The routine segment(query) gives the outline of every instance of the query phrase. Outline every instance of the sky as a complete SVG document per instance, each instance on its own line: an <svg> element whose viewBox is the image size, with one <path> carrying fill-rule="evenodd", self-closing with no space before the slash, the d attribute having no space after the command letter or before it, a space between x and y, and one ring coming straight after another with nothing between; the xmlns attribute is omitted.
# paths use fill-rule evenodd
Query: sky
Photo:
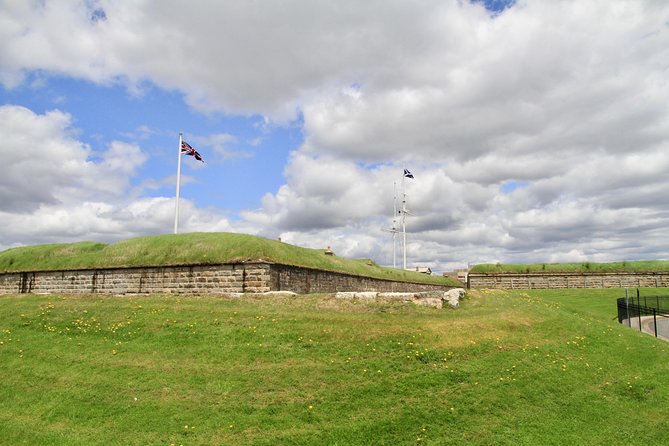
<svg viewBox="0 0 669 446"><path fill-rule="evenodd" d="M216 1L133 0L0 0L0 250L27 245L89 241L114 241L173 232L179 134L203 156L205 163L183 156L179 232L229 232L253 234L309 248L331 248L337 256L372 259L382 265L393 266L392 220L395 191L407 193L407 267L428 266L438 272L480 263L597 262L669 258L669 2L662 0L420 0L276 0ZM406 167L415 178L402 179Z"/></svg>

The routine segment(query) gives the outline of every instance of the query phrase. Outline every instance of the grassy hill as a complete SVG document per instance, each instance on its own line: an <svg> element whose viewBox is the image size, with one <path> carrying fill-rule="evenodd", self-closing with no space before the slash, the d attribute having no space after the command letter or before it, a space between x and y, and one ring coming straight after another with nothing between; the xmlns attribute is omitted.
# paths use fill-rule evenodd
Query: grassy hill
<svg viewBox="0 0 669 446"><path fill-rule="evenodd" d="M325 255L323 250L304 248L282 242L244 234L222 233L192 233L186 234L153 236L136 238L111 244L88 242L43 245L15 248L0 252L0 271L9 272L27 271L124 267L178 265L215 264L262 260L282 264L307 267L391 280L457 285L462 285L453 279L382 267L367 259L355 260Z"/></svg>
<svg viewBox="0 0 669 446"><path fill-rule="evenodd" d="M669 271L669 261L663 260L645 260L643 261L629 261L602 263L586 262L581 263L529 264L482 264L473 266L470 272L477 273L566 273L604 273L627 272L665 272Z"/></svg>
<svg viewBox="0 0 669 446"><path fill-rule="evenodd" d="M438 310L397 303L344 301L327 296L247 298L155 296L0 296L0 442L4 444L88 446L97 445L365 445L665 445L669 424L669 344L617 323L615 299L623 290L595 290L471 291L458 310Z"/></svg>

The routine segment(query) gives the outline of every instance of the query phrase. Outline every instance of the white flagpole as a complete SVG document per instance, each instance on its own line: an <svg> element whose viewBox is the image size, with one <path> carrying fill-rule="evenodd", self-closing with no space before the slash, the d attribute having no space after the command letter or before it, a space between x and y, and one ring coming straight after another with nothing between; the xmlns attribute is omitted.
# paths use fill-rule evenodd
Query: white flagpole
<svg viewBox="0 0 669 446"><path fill-rule="evenodd" d="M182 154L181 156L182 136L182 131L179 134L178 159L177 177L176 190L175 211L174 228L174 234L178 234L179 205L180 184L181 166L181 162Z"/></svg>
<svg viewBox="0 0 669 446"><path fill-rule="evenodd" d="M406 258L406 211L407 213L406 205L405 182L405 171L403 171L402 182L402 222L403 244L403 269L405 270L407 269Z"/></svg>
<svg viewBox="0 0 669 446"><path fill-rule="evenodd" d="M392 229L393 233L393 268L396 268L396 242L397 230L396 226L397 208L397 199L396 182L394 182L394 187L393 208L393 225Z"/></svg>

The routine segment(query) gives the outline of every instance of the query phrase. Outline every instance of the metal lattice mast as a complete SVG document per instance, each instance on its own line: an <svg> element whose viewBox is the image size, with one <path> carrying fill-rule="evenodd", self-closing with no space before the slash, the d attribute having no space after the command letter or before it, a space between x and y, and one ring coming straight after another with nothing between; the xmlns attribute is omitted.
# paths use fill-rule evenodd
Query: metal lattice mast
<svg viewBox="0 0 669 446"><path fill-rule="evenodd" d="M393 247L392 253L393 259L393 268L396 268L396 262L397 254L396 256L397 235L398 231L397 226L397 217L398 213L397 204L397 191L396 182L394 182L393 208L392 228L388 229L382 229L385 231L392 233Z"/></svg>

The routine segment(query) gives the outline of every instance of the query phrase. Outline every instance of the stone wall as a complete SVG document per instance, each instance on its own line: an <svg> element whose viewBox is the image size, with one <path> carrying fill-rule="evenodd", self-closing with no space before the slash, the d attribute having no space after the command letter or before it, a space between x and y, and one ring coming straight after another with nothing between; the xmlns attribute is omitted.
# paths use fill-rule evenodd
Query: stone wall
<svg viewBox="0 0 669 446"><path fill-rule="evenodd" d="M64 271L44 271L0 274L0 293L92 293L115 294L160 293L232 293L269 291L267 284L269 277L269 265L265 264L188 266L152 268L124 268Z"/></svg>
<svg viewBox="0 0 669 446"><path fill-rule="evenodd" d="M270 287L272 291L292 291L300 294L357 291L396 292L416 292L438 290L444 291L455 287L448 287L440 285L424 284L390 281L366 277L356 276L314 269L300 268L284 265L273 264L271 268L271 283Z"/></svg>
<svg viewBox="0 0 669 446"><path fill-rule="evenodd" d="M469 273L467 284L469 288L521 289L583 288L625 288L648 287L669 287L669 272L659 272L657 273L537 273L515 274L489 274Z"/></svg>
<svg viewBox="0 0 669 446"><path fill-rule="evenodd" d="M0 273L0 294L29 293L62 293L66 294L87 293L120 294L163 293L206 294L259 293L274 291L291 291L301 294L320 292L355 291L411 291L446 290L453 287L387 281L312 269L265 263L239 263L234 264L154 267L121 268L63 271L41 271L14 273Z"/></svg>

